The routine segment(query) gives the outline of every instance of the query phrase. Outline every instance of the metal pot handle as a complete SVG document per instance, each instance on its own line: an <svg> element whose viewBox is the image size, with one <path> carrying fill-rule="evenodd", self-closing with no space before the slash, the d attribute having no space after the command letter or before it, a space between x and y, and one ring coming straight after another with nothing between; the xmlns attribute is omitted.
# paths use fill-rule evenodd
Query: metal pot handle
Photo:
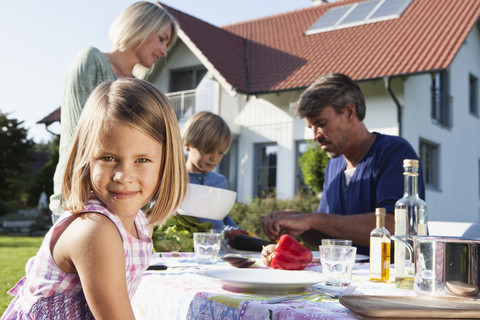
<svg viewBox="0 0 480 320"><path fill-rule="evenodd" d="M414 263L413 252L413 247L405 240L411 240L413 241L412 237L406 236L398 236L394 235L390 237L395 241L403 243L407 248L410 254L410 260L412 264Z"/></svg>

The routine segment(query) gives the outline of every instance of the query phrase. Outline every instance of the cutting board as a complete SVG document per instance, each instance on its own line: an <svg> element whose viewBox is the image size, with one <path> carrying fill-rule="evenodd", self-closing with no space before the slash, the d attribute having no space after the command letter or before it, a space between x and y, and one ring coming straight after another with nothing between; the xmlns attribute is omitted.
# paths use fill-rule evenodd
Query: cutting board
<svg viewBox="0 0 480 320"><path fill-rule="evenodd" d="M353 315L360 319L460 319L480 319L480 301L476 301L465 299L442 297L410 296L385 296L363 295L346 295L340 297L339 301L344 306L348 308Z"/></svg>

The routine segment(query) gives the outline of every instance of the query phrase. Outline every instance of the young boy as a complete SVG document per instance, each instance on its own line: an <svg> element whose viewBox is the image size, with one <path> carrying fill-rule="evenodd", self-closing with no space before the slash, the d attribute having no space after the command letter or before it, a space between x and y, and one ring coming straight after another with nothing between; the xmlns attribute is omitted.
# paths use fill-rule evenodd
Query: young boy
<svg viewBox="0 0 480 320"><path fill-rule="evenodd" d="M184 126L181 131L183 144L185 149L188 153L188 158L186 164L190 183L203 185L225 189L228 189L228 184L226 178L222 175L211 171L218 165L229 148L232 141L232 134L226 122L219 116L210 112L199 112L191 117ZM221 230L225 229L239 228L228 214L223 220L213 220L200 218L201 222L207 221L212 223L212 229L216 229Z"/></svg>

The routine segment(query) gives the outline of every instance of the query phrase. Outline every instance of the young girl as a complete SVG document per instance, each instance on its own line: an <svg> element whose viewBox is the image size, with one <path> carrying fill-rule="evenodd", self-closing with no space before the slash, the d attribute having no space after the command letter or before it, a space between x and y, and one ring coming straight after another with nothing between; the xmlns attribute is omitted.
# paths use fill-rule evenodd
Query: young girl
<svg viewBox="0 0 480 320"><path fill-rule="evenodd" d="M106 82L98 86L91 95L81 116L67 163L62 187L68 211L64 213L47 234L37 255L27 263L26 274L9 293L15 296L1 319L135 319L130 303L144 272L148 266L152 250L151 223L160 223L176 210L184 197L188 180L176 116L166 97L147 81L125 78L114 82ZM156 202L146 214L140 209L151 200Z"/></svg>

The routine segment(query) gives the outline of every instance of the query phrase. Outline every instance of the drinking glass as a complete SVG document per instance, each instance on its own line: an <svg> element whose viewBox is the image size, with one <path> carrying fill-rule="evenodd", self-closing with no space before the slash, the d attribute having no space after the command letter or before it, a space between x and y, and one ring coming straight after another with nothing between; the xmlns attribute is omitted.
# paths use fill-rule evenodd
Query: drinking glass
<svg viewBox="0 0 480 320"><path fill-rule="evenodd" d="M204 233L194 233L193 236L194 245L195 257L196 262L200 264L216 264L218 260L219 256L220 247L221 247L222 234L210 232Z"/></svg>
<svg viewBox="0 0 480 320"><path fill-rule="evenodd" d="M352 240L338 239L322 239L320 243L324 246L352 246Z"/></svg>
<svg viewBox="0 0 480 320"><path fill-rule="evenodd" d="M322 266L322 272L327 276L326 284L334 286L347 286L350 284L353 267L355 262L356 250L358 248L351 246L343 246L339 245L327 246L319 246L320 255L320 259Z"/></svg>

